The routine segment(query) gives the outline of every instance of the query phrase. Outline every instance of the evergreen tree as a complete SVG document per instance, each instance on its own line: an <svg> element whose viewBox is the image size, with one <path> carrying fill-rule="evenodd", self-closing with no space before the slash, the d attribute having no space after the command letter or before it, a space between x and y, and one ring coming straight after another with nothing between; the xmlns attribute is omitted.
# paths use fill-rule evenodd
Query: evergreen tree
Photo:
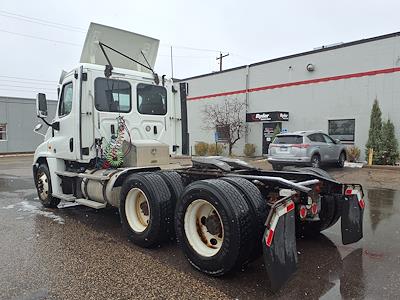
<svg viewBox="0 0 400 300"><path fill-rule="evenodd" d="M375 99L371 112L370 121L370 126L368 140L366 144L366 148L365 152L367 158L370 147L374 150L373 161L374 164L382 164L382 137L381 139L382 131L382 120L381 116L382 114L380 109L379 104L377 99Z"/></svg>
<svg viewBox="0 0 400 300"><path fill-rule="evenodd" d="M398 141L397 140L395 135L395 131L394 124L388 118L388 121L383 123L382 130L382 145L383 147L382 152L383 162L384 164L393 165L398 161L399 157Z"/></svg>

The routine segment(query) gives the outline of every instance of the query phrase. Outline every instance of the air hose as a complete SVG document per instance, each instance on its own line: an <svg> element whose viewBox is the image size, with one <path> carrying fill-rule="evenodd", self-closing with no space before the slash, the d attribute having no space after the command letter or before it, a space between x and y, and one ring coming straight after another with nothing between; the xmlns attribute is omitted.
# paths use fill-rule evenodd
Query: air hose
<svg viewBox="0 0 400 300"><path fill-rule="evenodd" d="M122 150L122 149L126 127L125 121L122 116L117 118L118 122L118 125L117 132L116 136L113 136L108 144L105 149L104 154L106 161L103 163L107 164L108 162L109 166L104 166L103 164L103 169L104 167L108 167L110 166L116 168L121 166L123 162L124 154Z"/></svg>

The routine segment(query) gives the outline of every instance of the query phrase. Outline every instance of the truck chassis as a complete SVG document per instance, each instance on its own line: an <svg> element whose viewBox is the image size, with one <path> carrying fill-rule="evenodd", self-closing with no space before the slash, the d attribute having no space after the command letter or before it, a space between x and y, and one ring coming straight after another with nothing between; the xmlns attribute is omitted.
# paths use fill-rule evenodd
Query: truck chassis
<svg viewBox="0 0 400 300"><path fill-rule="evenodd" d="M364 205L362 187L357 184L343 184L334 180L323 170L308 168L282 172L257 169L240 160L220 157L194 157L192 167L171 169L160 167L140 167L112 169L88 169L71 164L66 164L65 171L55 171L57 177L61 179L62 193L52 193L52 186L49 168L46 162L37 162L33 167L35 182L40 200L45 207L56 207L61 200L75 202L97 209L103 208L109 205L119 208L122 226L132 242L143 247L153 247L167 240L176 238L180 247L193 267L211 276L221 276L250 263L262 254L273 292L278 290L296 270L297 259L296 236L314 235L332 226L341 218L342 240L344 244L354 243L362 238L362 221Z"/></svg>

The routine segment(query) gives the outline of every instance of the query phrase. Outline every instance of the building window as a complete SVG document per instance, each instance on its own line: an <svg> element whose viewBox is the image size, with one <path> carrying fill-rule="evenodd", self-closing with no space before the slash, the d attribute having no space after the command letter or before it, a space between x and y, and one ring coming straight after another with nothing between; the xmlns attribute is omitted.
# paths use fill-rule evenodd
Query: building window
<svg viewBox="0 0 400 300"><path fill-rule="evenodd" d="M165 87L139 83L137 86L137 104L138 112L142 114L153 115L165 115L167 112L167 91Z"/></svg>
<svg viewBox="0 0 400 300"><path fill-rule="evenodd" d="M215 139L219 142L227 142L231 139L229 139L230 133L230 126L228 125L224 125L222 126L217 126L216 128L216 132L217 138Z"/></svg>
<svg viewBox="0 0 400 300"><path fill-rule="evenodd" d="M131 111L131 87L130 83L126 81L103 78L95 78L95 106L98 111L109 112L119 112L126 113Z"/></svg>
<svg viewBox="0 0 400 300"><path fill-rule="evenodd" d="M349 142L354 142L355 138L355 119L340 119L338 120L329 120L328 123L328 133L332 138L342 140L340 141Z"/></svg>
<svg viewBox="0 0 400 300"><path fill-rule="evenodd" d="M7 124L0 124L0 141L3 141L7 140Z"/></svg>

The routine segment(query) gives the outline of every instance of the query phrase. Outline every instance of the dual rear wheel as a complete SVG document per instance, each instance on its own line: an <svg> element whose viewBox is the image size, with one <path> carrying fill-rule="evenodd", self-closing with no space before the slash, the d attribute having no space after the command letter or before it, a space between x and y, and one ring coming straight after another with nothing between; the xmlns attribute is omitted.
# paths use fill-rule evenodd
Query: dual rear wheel
<svg viewBox="0 0 400 300"><path fill-rule="evenodd" d="M190 263L197 269L210 275L219 276L247 264L261 255L261 240L264 229L264 223L267 216L267 205L256 186L242 178L227 178L195 181L184 188L179 174L175 172L161 172L157 173L134 174L127 178L122 186L121 193L120 213L123 226L134 243L144 247L152 247L176 236L179 244Z"/></svg>

